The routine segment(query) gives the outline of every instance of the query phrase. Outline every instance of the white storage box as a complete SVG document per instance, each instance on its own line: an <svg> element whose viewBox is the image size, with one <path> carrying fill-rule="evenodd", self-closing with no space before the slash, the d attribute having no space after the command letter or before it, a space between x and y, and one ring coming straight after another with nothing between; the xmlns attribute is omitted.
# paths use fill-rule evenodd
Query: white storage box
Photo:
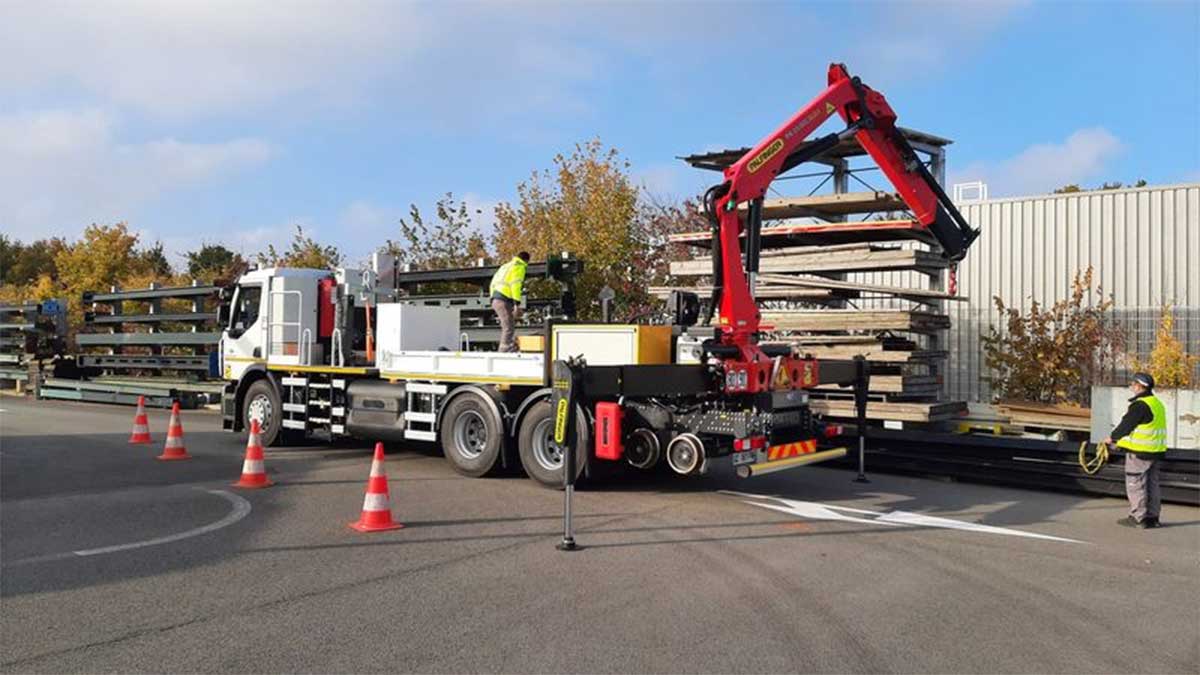
<svg viewBox="0 0 1200 675"><path fill-rule="evenodd" d="M381 356L379 363L387 363L381 355L409 351L459 350L460 334L458 309L414 305L399 303L385 303L377 305L376 350Z"/></svg>

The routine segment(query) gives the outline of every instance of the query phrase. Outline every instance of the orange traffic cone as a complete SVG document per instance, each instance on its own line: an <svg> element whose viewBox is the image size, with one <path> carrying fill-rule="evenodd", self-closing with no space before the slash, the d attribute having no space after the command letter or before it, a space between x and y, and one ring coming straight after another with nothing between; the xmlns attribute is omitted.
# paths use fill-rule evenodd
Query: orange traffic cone
<svg viewBox="0 0 1200 675"><path fill-rule="evenodd" d="M251 420L251 425L241 477L239 481L233 484L234 487L251 488L265 488L274 484L268 477L265 472L264 454L260 439L260 428L257 420Z"/></svg>
<svg viewBox="0 0 1200 675"><path fill-rule="evenodd" d="M148 427L148 420L144 405L144 396L139 396L131 436L129 440L129 444L148 444L153 442Z"/></svg>
<svg viewBox="0 0 1200 675"><path fill-rule="evenodd" d="M378 442L375 448L375 452L367 485L362 512L359 520L348 525L352 528L364 532L382 531L403 528L402 524L393 521L390 505L389 493L384 461L383 442Z"/></svg>
<svg viewBox="0 0 1200 675"><path fill-rule="evenodd" d="M158 456L158 460L182 460L191 458L184 445L183 432L179 417L180 407L177 401L173 403L165 447L162 455Z"/></svg>

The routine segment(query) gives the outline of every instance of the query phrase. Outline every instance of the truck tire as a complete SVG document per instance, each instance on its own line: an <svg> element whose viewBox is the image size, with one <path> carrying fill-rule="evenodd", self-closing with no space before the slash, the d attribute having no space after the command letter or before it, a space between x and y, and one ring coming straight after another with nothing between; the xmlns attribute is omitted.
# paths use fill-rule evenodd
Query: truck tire
<svg viewBox="0 0 1200 675"><path fill-rule="evenodd" d="M440 441L446 458L456 471L469 477L481 477L496 469L500 464L505 432L503 422L496 414L494 407L474 392L467 392L452 399L442 413L440 427Z"/></svg>
<svg viewBox="0 0 1200 675"><path fill-rule="evenodd" d="M282 441L281 429L282 425L282 406L277 392L265 378L251 383L244 396L243 401L242 417L244 426L248 433L252 419L258 419L260 427L260 439L263 447L269 447Z"/></svg>
<svg viewBox="0 0 1200 675"><path fill-rule="evenodd" d="M518 436L518 449L521 463L528 476L545 487L559 489L563 488L563 454L554 451L550 443L554 422L549 399L532 405L521 420ZM580 412L576 418L577 442L575 447L577 478L583 473L590 444L589 426L585 415Z"/></svg>

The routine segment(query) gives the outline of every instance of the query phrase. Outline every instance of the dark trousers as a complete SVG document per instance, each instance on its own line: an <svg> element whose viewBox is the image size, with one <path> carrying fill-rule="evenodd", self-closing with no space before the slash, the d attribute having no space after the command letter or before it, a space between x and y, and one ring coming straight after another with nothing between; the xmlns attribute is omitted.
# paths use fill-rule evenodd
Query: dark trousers
<svg viewBox="0 0 1200 675"><path fill-rule="evenodd" d="M1158 458L1147 458L1131 453L1127 453L1124 461L1127 496L1130 504L1130 515L1139 522L1148 519L1159 519L1161 503L1160 476L1160 462Z"/></svg>

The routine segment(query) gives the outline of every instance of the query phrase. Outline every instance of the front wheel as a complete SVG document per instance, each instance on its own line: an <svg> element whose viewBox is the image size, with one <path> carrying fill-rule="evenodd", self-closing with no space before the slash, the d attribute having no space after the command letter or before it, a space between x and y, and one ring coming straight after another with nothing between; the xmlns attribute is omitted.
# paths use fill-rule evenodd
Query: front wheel
<svg viewBox="0 0 1200 675"><path fill-rule="evenodd" d="M282 421L282 407L278 394L268 381L263 378L251 384L247 390L243 399L243 419L245 428L248 432L252 420L258 421L260 429L260 440L263 447L270 447L280 440Z"/></svg>
<svg viewBox="0 0 1200 675"><path fill-rule="evenodd" d="M518 437L518 449L522 466L530 478L546 487L563 488L563 476L564 454L551 443L554 423L550 402L546 400L532 405L521 421ZM576 459L576 479L582 474L587 457L587 450L590 444L590 434L585 416L580 412L576 418L577 438L575 447Z"/></svg>

